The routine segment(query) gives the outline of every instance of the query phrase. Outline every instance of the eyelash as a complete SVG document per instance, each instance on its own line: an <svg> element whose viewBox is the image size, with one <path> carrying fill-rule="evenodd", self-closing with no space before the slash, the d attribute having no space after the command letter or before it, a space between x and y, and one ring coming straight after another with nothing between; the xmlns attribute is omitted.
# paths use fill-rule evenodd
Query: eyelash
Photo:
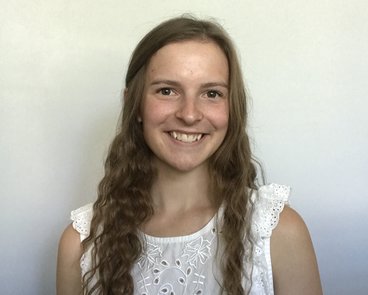
<svg viewBox="0 0 368 295"><path fill-rule="evenodd" d="M206 96L211 99L214 99L223 97L223 94L220 92L216 90L207 90L205 93ZM158 93L165 96L169 96L173 94L174 90L168 87L158 88L157 93ZM211 95L215 95L216 96L211 96Z"/></svg>
<svg viewBox="0 0 368 295"><path fill-rule="evenodd" d="M166 95L164 96L170 95L174 92L173 91L171 88L167 87L165 87L158 89L157 92L158 93L162 94L160 95ZM167 93L165 93L167 94L163 93L167 91L171 91L170 92L168 95Z"/></svg>
<svg viewBox="0 0 368 295"><path fill-rule="evenodd" d="M223 94L220 92L216 90L208 90L206 93L207 97L212 98L223 97ZM215 94L215 97L209 95L210 93L213 94Z"/></svg>

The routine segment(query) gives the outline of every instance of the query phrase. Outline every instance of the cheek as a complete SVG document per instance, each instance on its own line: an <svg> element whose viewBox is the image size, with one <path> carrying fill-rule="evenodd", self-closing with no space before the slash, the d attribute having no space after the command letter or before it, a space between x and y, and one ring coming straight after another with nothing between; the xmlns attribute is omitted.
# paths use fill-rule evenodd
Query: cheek
<svg viewBox="0 0 368 295"><path fill-rule="evenodd" d="M160 140L160 135L163 129L165 123L168 116L168 112L164 106L158 102L154 100L147 99L144 104L142 108L142 117L143 135L148 146L153 150L161 145Z"/></svg>
<svg viewBox="0 0 368 295"><path fill-rule="evenodd" d="M227 130L229 122L229 118L230 114L229 105L227 101L226 105L226 109L224 113L223 122L226 127L226 131Z"/></svg>
<svg viewBox="0 0 368 295"><path fill-rule="evenodd" d="M229 119L229 111L228 106L224 106L223 108L219 109L212 113L212 121L215 126L219 129L223 129L226 131L228 127Z"/></svg>
<svg viewBox="0 0 368 295"><path fill-rule="evenodd" d="M229 118L229 113L227 112L223 114L219 119L219 123L222 127L227 129L228 128Z"/></svg>
<svg viewBox="0 0 368 295"><path fill-rule="evenodd" d="M144 104L141 111L142 116L142 120L147 123L149 122L155 124L153 123L158 123L165 119L170 112L170 108L166 105L158 101L147 99Z"/></svg>

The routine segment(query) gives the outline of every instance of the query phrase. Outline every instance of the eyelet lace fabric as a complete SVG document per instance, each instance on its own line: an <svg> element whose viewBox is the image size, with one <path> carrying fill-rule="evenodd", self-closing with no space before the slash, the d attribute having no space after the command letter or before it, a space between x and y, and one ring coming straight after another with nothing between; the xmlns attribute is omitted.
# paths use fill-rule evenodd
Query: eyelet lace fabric
<svg viewBox="0 0 368 295"><path fill-rule="evenodd" d="M253 241L254 239L252 281L251 294L258 295L274 295L273 284L272 267L270 249L270 239L272 234L272 230L276 227L279 221L279 217L285 205L288 204L288 200L290 193L290 187L277 184L272 184L260 187L258 191L253 194L252 199L254 203L254 209L252 219L253 220L252 227Z"/></svg>
<svg viewBox="0 0 368 295"><path fill-rule="evenodd" d="M197 295L210 294L219 294L221 289L219 282L221 282L221 275L216 254L217 246L217 218L221 219L221 209L218 214L211 219L208 224L198 231L190 235L177 237L160 238L142 234L146 242L145 250L132 269L136 295L151 295L155 294L166 295L193 294ZM273 295L273 281L270 251L270 238L273 230L278 224L279 216L288 200L290 188L282 185L271 184L262 187L253 193L252 198L254 205L252 220L252 231L254 244L252 266L252 285L244 279L243 286L250 289L250 295ZM93 212L92 203L71 212L74 228L81 234L81 241L88 236ZM91 248L82 257L80 263L83 276L89 269L91 264Z"/></svg>
<svg viewBox="0 0 368 295"><path fill-rule="evenodd" d="M71 212L71 219L73 222L73 227L81 236L81 240L84 240L89 234L90 230L90 226L93 215L93 205L94 204L90 203Z"/></svg>
<svg viewBox="0 0 368 295"><path fill-rule="evenodd" d="M279 221L279 216L283 209L285 204L288 204L288 199L290 192L290 187L282 185L274 184L269 185L260 187L258 191L258 197L255 202L255 210L254 208L255 217L254 230L259 233L262 237L270 237L273 229L276 227Z"/></svg>

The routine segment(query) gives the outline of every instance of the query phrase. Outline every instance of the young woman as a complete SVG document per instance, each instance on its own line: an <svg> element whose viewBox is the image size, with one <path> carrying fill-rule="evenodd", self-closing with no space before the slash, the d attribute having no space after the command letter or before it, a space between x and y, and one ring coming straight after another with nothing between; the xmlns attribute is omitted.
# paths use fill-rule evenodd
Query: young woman
<svg viewBox="0 0 368 295"><path fill-rule="evenodd" d="M105 175L99 186L99 194L96 202L72 212L73 223L66 229L60 240L57 275L57 293L61 295L86 294L288 294L322 294L316 259L307 228L298 214L285 205L289 194L288 187L274 184L260 187L256 186L256 170L253 163L246 128L247 117L245 92L240 67L232 42L220 26L212 22L185 17L180 17L162 23L147 34L133 52L126 77L126 85L121 125L109 151L105 167Z"/></svg>

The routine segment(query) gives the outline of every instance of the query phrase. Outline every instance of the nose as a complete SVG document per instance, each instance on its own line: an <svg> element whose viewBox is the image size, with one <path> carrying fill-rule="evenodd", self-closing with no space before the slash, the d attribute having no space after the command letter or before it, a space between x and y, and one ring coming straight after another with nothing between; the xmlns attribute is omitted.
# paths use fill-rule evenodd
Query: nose
<svg viewBox="0 0 368 295"><path fill-rule="evenodd" d="M183 97L181 101L180 102L178 109L176 113L176 117L184 122L188 125L192 125L199 121L203 119L203 114L200 107L200 102L194 97Z"/></svg>

